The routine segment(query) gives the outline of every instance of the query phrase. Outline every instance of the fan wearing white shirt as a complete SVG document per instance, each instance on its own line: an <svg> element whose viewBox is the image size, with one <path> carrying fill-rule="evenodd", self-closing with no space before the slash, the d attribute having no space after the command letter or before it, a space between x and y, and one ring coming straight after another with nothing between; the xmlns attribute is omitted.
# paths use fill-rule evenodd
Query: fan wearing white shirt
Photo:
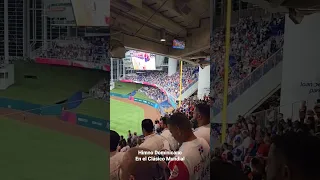
<svg viewBox="0 0 320 180"><path fill-rule="evenodd" d="M170 171L170 176L169 180L209 180L210 156L210 148L207 142L202 138L196 137L192 131L190 122L186 115L182 113L175 113L169 118L168 123L168 127L172 135L182 146L178 149L182 154L174 156L177 159L172 159L168 164ZM184 158L183 160L178 158Z"/></svg>
<svg viewBox="0 0 320 180"><path fill-rule="evenodd" d="M168 142L170 147L170 150L174 151L178 150L179 146L178 142L173 137L171 133L168 128L167 119L168 118L164 117L161 120L161 125L163 129L162 134L161 132L161 136L165 138Z"/></svg>
<svg viewBox="0 0 320 180"><path fill-rule="evenodd" d="M152 151L160 151L165 149L169 150L170 149L168 141L166 141L163 137L159 135L154 132L154 127L153 123L151 119L144 119L142 122L142 130L144 137L144 141L139 147L148 149Z"/></svg>
<svg viewBox="0 0 320 180"><path fill-rule="evenodd" d="M206 140L209 145L210 143L210 133L211 129L210 124L210 106L206 104L202 103L200 104L195 105L195 108L193 116L196 121L197 121L198 126L199 127L194 130L194 135L199 138L202 138Z"/></svg>
<svg viewBox="0 0 320 180"><path fill-rule="evenodd" d="M119 173L120 167L124 153L122 152L118 152L118 145L120 141L120 137L118 133L112 130L110 130L110 180L119 180Z"/></svg>
<svg viewBox="0 0 320 180"><path fill-rule="evenodd" d="M248 150L252 140L251 139L250 135L249 137L249 132L245 130L242 132L242 134L243 140L242 145L244 149L244 154L248 153L247 152L247 150Z"/></svg>
<svg viewBox="0 0 320 180"><path fill-rule="evenodd" d="M116 180L155 180L168 179L167 174L165 170L166 166L165 162L159 161L136 161L137 156L139 159L145 158L156 157L153 155L143 155L139 154L139 151L148 151L148 149L138 147L134 147L125 153L123 160L120 166L119 173L118 171L120 178Z"/></svg>

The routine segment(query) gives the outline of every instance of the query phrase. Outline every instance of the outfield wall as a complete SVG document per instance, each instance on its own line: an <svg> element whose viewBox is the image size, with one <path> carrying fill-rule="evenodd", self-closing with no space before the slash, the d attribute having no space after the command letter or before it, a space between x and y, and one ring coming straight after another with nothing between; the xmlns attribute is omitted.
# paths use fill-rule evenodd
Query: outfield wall
<svg viewBox="0 0 320 180"><path fill-rule="evenodd" d="M137 102L141 103L146 104L154 108L159 110L162 115L165 113L164 109L158 104L153 102L138 98L135 98L131 96L127 95L126 95L115 93L110 92L110 96L111 96L127 99Z"/></svg>
<svg viewBox="0 0 320 180"><path fill-rule="evenodd" d="M53 105L46 106L42 105L36 104L31 103L20 100L16 100L5 98L0 98L0 107L14 109L22 111L27 111L31 113L42 115L60 115L62 111L62 105L57 104Z"/></svg>
<svg viewBox="0 0 320 180"><path fill-rule="evenodd" d="M69 111L63 111L61 115L61 119L72 124L81 126L93 129L109 132L110 122L104 119L97 118L90 116L76 113Z"/></svg>
<svg viewBox="0 0 320 180"><path fill-rule="evenodd" d="M45 106L37 104L29 103L24 101L5 98L0 98L0 106L1 108L5 108L14 109L22 111L27 111L30 113L41 115L45 115L60 116L62 120L68 122L72 124L103 131L109 132L109 124L110 122L104 119L101 119L85 115L63 110L63 105L57 104Z"/></svg>

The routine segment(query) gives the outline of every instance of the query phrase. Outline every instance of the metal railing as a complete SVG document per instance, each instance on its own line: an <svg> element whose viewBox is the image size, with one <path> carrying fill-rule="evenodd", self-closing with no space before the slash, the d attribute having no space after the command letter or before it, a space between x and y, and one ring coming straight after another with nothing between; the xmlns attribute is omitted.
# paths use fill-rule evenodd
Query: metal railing
<svg viewBox="0 0 320 180"><path fill-rule="evenodd" d="M276 107L261 111L249 114L250 115L245 116L246 119L251 119L253 115L254 116L255 116L257 121L256 123L260 125L263 129L264 128L268 125L268 122L273 121L277 122L279 118L278 117L279 113L281 113L281 109L286 107L289 106L290 106L291 110L291 112L287 118L291 118L293 121L298 120L299 116L299 112L301 108L301 106L304 101L307 102L304 100L300 100L287 105L283 105L278 107Z"/></svg>
<svg viewBox="0 0 320 180"><path fill-rule="evenodd" d="M259 80L272 69L275 67L283 60L282 55L283 49L281 48L256 69L248 76L241 81L233 88L229 91L228 96L228 104L230 104L247 90L254 84ZM213 111L214 115L216 115L221 112L222 103L222 99L218 98L216 103L215 103L213 107Z"/></svg>

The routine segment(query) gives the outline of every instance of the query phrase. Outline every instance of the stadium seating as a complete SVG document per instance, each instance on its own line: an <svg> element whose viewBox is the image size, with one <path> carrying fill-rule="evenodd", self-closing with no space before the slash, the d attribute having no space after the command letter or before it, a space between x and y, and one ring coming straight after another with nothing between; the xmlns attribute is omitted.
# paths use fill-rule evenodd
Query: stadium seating
<svg viewBox="0 0 320 180"><path fill-rule="evenodd" d="M152 84L156 84L158 86L163 88L172 95L176 98L179 96L180 72L177 72L170 76L168 76L167 72L161 72L157 71L155 72L148 72L141 74L137 74L137 76L126 76L125 79L128 80L143 82L147 82ZM188 67L183 67L183 73L182 78L183 90L185 90L190 87L194 81L197 81L198 75L198 71L194 71L199 67L186 66Z"/></svg>
<svg viewBox="0 0 320 180"><path fill-rule="evenodd" d="M179 149L180 153L184 153L181 147L180 150L177 142L172 136L170 132L167 127L168 119L172 116L176 115L176 113L182 113L183 118L188 122L192 122L196 120L192 116L196 104L204 104L206 107L205 111L207 115L210 114L210 109L208 105L210 103L209 96L205 96L204 100L198 100L193 97L186 99L182 102L182 106L174 111L163 116L160 121L156 120L154 124L150 119L143 120L142 125L143 128L148 128L148 130L143 129L144 135L140 135L136 132L131 133L129 129L127 137L117 135L117 132L111 131L111 147L114 145L112 141L116 140L115 142L118 146L115 151L113 150L109 153L113 154L110 158L110 169L111 167L110 176L111 179L117 179L119 175L118 172L119 168L118 164L123 162L120 157L136 148L146 148L148 151L150 147L155 148L160 148L155 150L158 150L169 151L173 150L175 151ZM203 128L207 128L207 131L203 132L200 137L205 136L210 136L210 129L209 124L201 126L197 129L194 130L195 135L198 137L197 132L204 130ZM197 140L193 143L203 143L202 150L201 148L202 153L207 153L209 150L208 141L201 138L197 138ZM199 173L188 173L184 175L189 178L189 174L198 174L193 176L209 176L208 172L202 172L201 174L199 170ZM194 159L198 156L193 153L185 154L185 158L191 158L196 162L198 161ZM194 151L198 152L198 145L196 149L192 144L192 148L186 148L185 151ZM171 167L170 162L167 165L164 160L162 165L173 171L173 167ZM168 172L164 171L158 175L162 177ZM168 144L161 147L162 141L168 142ZM211 118L207 118L206 123L209 123L210 119ZM119 136L118 142L114 136ZM146 130L149 137L145 138L146 134ZM209 162L209 158L206 158L207 162ZM147 90L147 87L142 89ZM162 148L170 148L168 149L162 149ZM151 91L155 91L153 88ZM202 155L206 157L206 154ZM157 176L155 174L153 177Z"/></svg>
<svg viewBox="0 0 320 180"><path fill-rule="evenodd" d="M239 23L231 29L231 51L229 63L229 93L244 79L252 74L252 72L264 64L268 58L274 54L281 48L283 43L284 23L284 17L280 17L269 20L261 20L257 22L250 18L240 19ZM214 52L214 62L211 66L211 73L212 83L211 85L214 90L212 95L215 101L213 106L219 110L222 106L223 93L224 61L224 57L225 47L223 46L224 38L223 29L219 29L215 35L212 45L212 48Z"/></svg>
<svg viewBox="0 0 320 180"><path fill-rule="evenodd" d="M38 57L49 58L62 59L71 60L86 61L96 63L102 63L108 60L108 51L109 43L106 37L78 37L80 38L72 37L60 37L60 40L53 40L49 46L48 44L48 49L39 51L37 55Z"/></svg>
<svg viewBox="0 0 320 180"><path fill-rule="evenodd" d="M108 100L108 94L109 86L107 79L102 79L102 80L98 82L95 86L91 88L89 92L90 96L98 99Z"/></svg>
<svg viewBox="0 0 320 180"><path fill-rule="evenodd" d="M214 144L215 150L214 157L231 163L239 166L247 176L252 176L250 167L257 158L259 163L262 167L266 166L265 160L268 158L268 154L272 140L276 136L278 136L295 133L303 133L316 136L319 136L320 132L317 119L319 119L319 104L315 104L314 109L307 110L305 106L302 105L298 113L300 118L294 119L290 119L284 120L279 108L274 108L251 114L245 117L243 116L239 116L236 123L228 125L225 144L221 145ZM211 138L219 140L215 142L219 142L221 138L221 124L211 124ZM265 168L261 168L261 175L265 175ZM258 116L259 114L264 116Z"/></svg>
<svg viewBox="0 0 320 180"><path fill-rule="evenodd" d="M163 92L162 92L157 88L149 86L145 86L141 88L138 91L145 94L147 96L151 99L157 102L157 103L161 103L167 100L167 98Z"/></svg>

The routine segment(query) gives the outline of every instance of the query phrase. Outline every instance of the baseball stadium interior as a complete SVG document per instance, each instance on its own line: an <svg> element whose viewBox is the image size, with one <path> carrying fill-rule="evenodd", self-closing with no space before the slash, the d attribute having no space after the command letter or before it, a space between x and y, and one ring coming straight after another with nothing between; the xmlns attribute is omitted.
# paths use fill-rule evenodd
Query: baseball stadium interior
<svg viewBox="0 0 320 180"><path fill-rule="evenodd" d="M320 159L320 87L318 67L320 34L319 2L314 0L100 0L0 0L0 179L9 180L81 180L230 180L309 180L320 179L318 171Z"/></svg>
<svg viewBox="0 0 320 180"><path fill-rule="evenodd" d="M316 34L318 15L317 1L275 0L244 1L168 0L158 1L154 0L126 1L111 1L111 39L110 43L111 55L110 100L111 104L110 127L110 179L117 179L195 179L290 179L294 175L301 177L296 179L312 179L320 177L299 164L300 171L283 174L275 172L276 167L291 166L280 160L268 162L268 158L279 158L275 156L269 156L269 151L272 144L281 151L284 158L303 156L305 149L296 148L297 139L306 146L319 145L319 139L316 140L318 119L318 90L310 87L316 86L317 76L308 69L315 69L305 65L300 59L316 66L314 58L318 57L316 48L306 49L302 43L315 45L318 40ZM165 163L144 162L135 159L138 151L159 151L164 149L170 152L178 150L182 153L175 158L183 157L189 160L182 162L176 159L170 159ZM144 109L148 106L157 110L158 115L151 110L144 110L144 114L139 111L120 103L121 99ZM305 78L298 77L297 73L301 68L310 72ZM291 169L300 162L307 167L307 162L299 157L293 162ZM320 161L316 151L308 148L308 152L315 158L314 162ZM296 154L287 154L289 149L297 149ZM117 113L119 108L128 110ZM166 155L154 158L162 159ZM305 143L303 139L311 141ZM211 151L211 158L207 155Z"/></svg>
<svg viewBox="0 0 320 180"><path fill-rule="evenodd" d="M105 169L109 167L107 160L109 148L109 108L108 88L110 76L109 41L109 26L108 21L110 14L107 3L103 1L77 1L65 0L61 1L49 0L0 0L0 34L1 38L0 53L1 58L0 79L0 113L1 171L0 179L14 180L31 179L35 180L52 179L79 179L108 179L109 175ZM83 17L80 12L87 13L88 17ZM102 14L99 7L105 7Z"/></svg>

